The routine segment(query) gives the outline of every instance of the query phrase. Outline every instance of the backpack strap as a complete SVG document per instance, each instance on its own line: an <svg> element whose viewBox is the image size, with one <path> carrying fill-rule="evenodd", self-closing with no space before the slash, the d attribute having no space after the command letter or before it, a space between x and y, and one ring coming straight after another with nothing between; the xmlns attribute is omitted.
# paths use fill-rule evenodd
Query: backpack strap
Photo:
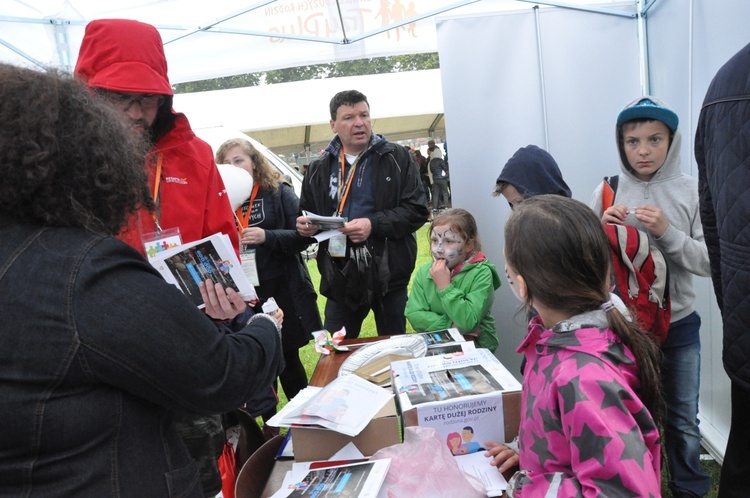
<svg viewBox="0 0 750 498"><path fill-rule="evenodd" d="M640 233L634 228L629 226L612 224L608 224L607 227L612 227L616 241L613 245L611 239L610 242L619 252L620 259L628 270L628 293L631 298L635 298L638 294L639 290L639 286L635 268L642 265L649 253L648 246L648 241L646 237L640 237ZM628 231L632 228L632 238L630 238ZM645 255L644 252L644 238L645 240ZM630 247L628 247L628 242L631 242ZM639 260L638 264L635 258Z"/></svg>
<svg viewBox="0 0 750 498"><path fill-rule="evenodd" d="M616 194L619 181L619 175L612 175L614 176L604 177L603 181L602 196L602 213L607 209L613 205Z"/></svg>
<svg viewBox="0 0 750 498"><path fill-rule="evenodd" d="M650 287L650 300L658 302L662 308L666 308L669 283L669 278L655 278ZM658 276L661 275L668 275L668 270L666 260L661 251L652 246L651 251L652 260L654 265L654 274Z"/></svg>

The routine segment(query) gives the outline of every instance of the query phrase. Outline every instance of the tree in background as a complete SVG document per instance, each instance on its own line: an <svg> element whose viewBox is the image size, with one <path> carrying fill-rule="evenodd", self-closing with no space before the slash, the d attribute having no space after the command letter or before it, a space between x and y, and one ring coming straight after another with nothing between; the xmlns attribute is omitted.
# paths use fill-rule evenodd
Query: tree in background
<svg viewBox="0 0 750 498"><path fill-rule="evenodd" d="M353 60L287 68L211 79L177 84L173 85L174 93L186 93L226 89L288 82L349 76L376 74L433 69L439 68L438 53L426 53Z"/></svg>

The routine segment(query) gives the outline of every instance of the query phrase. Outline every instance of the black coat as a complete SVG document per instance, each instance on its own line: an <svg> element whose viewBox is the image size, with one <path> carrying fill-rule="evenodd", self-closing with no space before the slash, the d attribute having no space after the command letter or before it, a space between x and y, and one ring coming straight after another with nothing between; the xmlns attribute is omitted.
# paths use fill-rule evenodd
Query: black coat
<svg viewBox="0 0 750 498"><path fill-rule="evenodd" d="M369 218L373 229L367 243L372 259L369 290L376 295L382 295L390 291L406 287L416 262L417 241L414 234L427 220L429 214L424 191L417 167L406 148L381 139L360 158L360 163L368 159L374 186L374 212ZM339 157L335 139L321 157L310 164L308 171L304 177L300 199L300 209L321 215L331 216L337 207L329 194L332 170L339 167ZM327 250L328 241L320 243L317 259L321 280L320 292L327 297L354 307L351 294L347 294L343 280L332 281L334 275L341 276Z"/></svg>
<svg viewBox="0 0 750 498"><path fill-rule="evenodd" d="M295 312L300 324L299 330L291 329L291 320L284 323L284 350L301 347L309 342L311 332L322 329L322 324L317 304L317 295L307 268L300 253L310 245L311 239L300 235L295 229L296 219L299 209L299 201L291 186L282 182L277 190L269 192L263 189L255 200L262 199L262 208L269 211L264 222L250 224L265 229L266 241L261 245L255 246L262 288L267 275L274 277L283 276L294 304L294 310L284 309L285 314Z"/></svg>
<svg viewBox="0 0 750 498"><path fill-rule="evenodd" d="M746 390L750 390L750 43L727 62L719 71L709 87L701 112L696 134L695 153L698 166L701 216L710 259L713 283L723 321L723 362L729 376Z"/></svg>

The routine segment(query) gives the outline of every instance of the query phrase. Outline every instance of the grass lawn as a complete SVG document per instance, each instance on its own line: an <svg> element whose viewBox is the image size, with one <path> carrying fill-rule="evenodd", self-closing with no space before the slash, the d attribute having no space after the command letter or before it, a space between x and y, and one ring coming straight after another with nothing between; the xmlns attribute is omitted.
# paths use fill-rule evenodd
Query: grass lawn
<svg viewBox="0 0 750 498"><path fill-rule="evenodd" d="M431 259L430 255L427 230L429 226L428 223L417 232L418 248L417 267ZM720 467L714 460L705 460L701 462L701 468L711 476L712 488L706 496L712 498L718 496L718 487ZM300 350L300 357L306 369L309 380L315 368L319 357L311 343ZM360 337L368 337L377 335L373 314L371 312L364 321L361 332ZM315 289L319 288L320 275L315 260L309 260L307 264ZM666 485L666 476L662 481L662 497L671 498L672 496ZM323 318L326 298L318 295L318 304L321 316ZM287 399L281 388L279 394L279 409L287 403ZM414 331L407 321L407 332ZM498 334L502 342L502 330ZM281 431L286 433L286 428Z"/></svg>
<svg viewBox="0 0 750 498"><path fill-rule="evenodd" d="M418 248L416 267L418 267L431 259L428 240L428 223L417 232ZM306 369L309 379L316 366L319 356L311 342L300 350L300 357ZM373 312L370 312L364 321L361 330L360 337L368 337L377 335ZM307 264L315 290L319 289L320 276L315 260L309 260ZM323 319L326 299L324 296L318 295L318 305L321 317ZM279 393L280 401L279 409L286 403L286 398L282 391ZM413 329L407 320L407 332L413 332Z"/></svg>

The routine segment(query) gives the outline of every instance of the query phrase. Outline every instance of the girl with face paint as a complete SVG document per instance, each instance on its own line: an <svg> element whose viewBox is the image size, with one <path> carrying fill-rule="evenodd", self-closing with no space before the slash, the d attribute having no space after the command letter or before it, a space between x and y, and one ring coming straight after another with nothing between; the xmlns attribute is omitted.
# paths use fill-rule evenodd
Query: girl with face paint
<svg viewBox="0 0 750 498"><path fill-rule="evenodd" d="M498 345L495 321L490 312L495 290L500 287L501 281L495 267L482 252L475 218L465 209L449 209L435 216L429 231L433 261L423 264L415 274L405 312L407 318L414 329L419 332L438 330L455 327L469 340L474 340L478 347L485 347L494 352Z"/></svg>

